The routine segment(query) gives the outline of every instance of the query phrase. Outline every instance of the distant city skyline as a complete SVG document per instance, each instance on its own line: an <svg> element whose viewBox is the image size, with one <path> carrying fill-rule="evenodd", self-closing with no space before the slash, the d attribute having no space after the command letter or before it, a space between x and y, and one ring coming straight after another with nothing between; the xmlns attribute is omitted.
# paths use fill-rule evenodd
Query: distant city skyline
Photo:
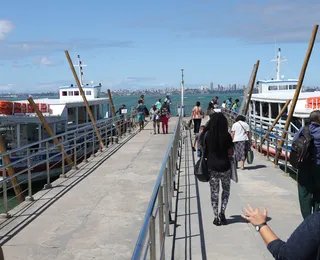
<svg viewBox="0 0 320 260"><path fill-rule="evenodd" d="M275 58L278 46L282 49L282 53L288 60L281 65L281 74L288 78L298 78L314 24L319 22L320 2L315 0L301 1L280 0L242 1L224 1L220 0L210 1L172 1L148 2L144 0L103 1L97 0L93 3L89 1L57 0L50 2L35 0L30 2L13 0L4 2L1 6L1 12L6 15L0 17L0 92L16 91L41 92L45 90L58 90L59 85L75 84L63 50L68 50L75 64L78 53L87 66L84 70L84 82L101 82L105 89L122 89L179 87L181 79L181 68L184 68L186 86L211 86L210 82L214 82L214 87L231 83L247 84L254 64L259 58L260 64L257 79L275 78L276 63L270 61ZM320 55L320 47L317 40L310 60L304 82L308 86L320 85L318 74ZM73 19L80 14L90 15L90 19ZM72 19L57 19L57 14L63 17Z"/></svg>

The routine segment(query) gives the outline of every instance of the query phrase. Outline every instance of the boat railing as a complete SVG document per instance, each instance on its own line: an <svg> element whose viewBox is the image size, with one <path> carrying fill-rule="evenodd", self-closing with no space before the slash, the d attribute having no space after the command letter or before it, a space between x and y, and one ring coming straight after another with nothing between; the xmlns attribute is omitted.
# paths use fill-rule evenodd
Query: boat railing
<svg viewBox="0 0 320 260"><path fill-rule="evenodd" d="M86 163L89 157L95 157L97 152L108 151L113 151L122 140L125 141L137 132L137 127L135 115L128 114L124 117L118 116L111 119L100 120L95 123L98 130L99 136L97 134L93 124L91 124L50 137L0 154L0 175L2 172L2 177L0 180L0 212L2 216L11 217L9 211L18 204L16 199L23 197L27 201L33 201L33 187L32 183L37 180L44 180L45 184L44 188L52 188L51 181L53 177L59 177L66 178L76 173L80 163ZM100 145L100 140L99 135L104 146L103 150ZM56 137L59 143L53 142ZM14 193L13 190L19 190L19 193ZM68 173L72 168L75 171ZM72 161L70 165L67 160ZM37 150L33 147L39 147Z"/></svg>
<svg viewBox="0 0 320 260"><path fill-rule="evenodd" d="M178 169L178 159L181 155L182 143L182 131L181 118L180 116L175 127L174 133L165 156L151 197L137 242L131 259L135 260L142 259L146 259L148 254L151 256L147 259L164 259L166 237L170 237L169 225L171 221L172 203L172 199L175 186L174 181L175 176ZM156 226L156 221L159 221L159 225Z"/></svg>
<svg viewBox="0 0 320 260"><path fill-rule="evenodd" d="M261 153L265 154L267 160L274 161L277 154L277 165L282 165L285 173L292 172L297 173L297 171L289 162L290 152L293 138L296 134L290 131L286 131L282 128L278 126L272 127L272 124L259 119L248 116L244 116L250 128L251 136L251 143L254 148ZM234 122L235 123L236 118L239 114L235 112L231 112L227 110L222 111L228 119L230 128ZM286 137L282 139L283 133L286 133ZM280 148L280 142L283 142L283 144Z"/></svg>

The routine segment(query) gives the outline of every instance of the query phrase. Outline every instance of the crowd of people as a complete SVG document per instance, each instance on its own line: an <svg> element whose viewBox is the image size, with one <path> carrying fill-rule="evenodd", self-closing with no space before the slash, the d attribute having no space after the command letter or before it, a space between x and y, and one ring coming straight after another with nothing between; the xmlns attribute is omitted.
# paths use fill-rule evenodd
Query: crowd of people
<svg viewBox="0 0 320 260"><path fill-rule="evenodd" d="M162 102L161 98L157 98L159 99L151 106L150 111L145 104L144 99L144 95L141 95L141 96L138 101L138 105L136 107L137 119L139 124L140 130L140 131L144 129L145 122L148 117L153 123L153 134L160 134L160 124L161 122L162 129L162 133L164 134L168 134L168 126L169 120L171 116L171 112L170 108L171 102L169 95L168 94L163 102Z"/></svg>

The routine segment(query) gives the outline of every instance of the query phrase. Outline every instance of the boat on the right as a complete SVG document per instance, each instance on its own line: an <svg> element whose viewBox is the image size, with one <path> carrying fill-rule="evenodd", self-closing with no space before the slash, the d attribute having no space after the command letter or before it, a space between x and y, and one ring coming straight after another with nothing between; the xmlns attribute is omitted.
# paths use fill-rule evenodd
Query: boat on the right
<svg viewBox="0 0 320 260"><path fill-rule="evenodd" d="M277 62L276 71L276 78L272 78L268 80L258 80L257 83L258 93L252 94L249 109L249 117L251 126L254 127L256 132L262 132L261 134L267 133L269 125L273 123L287 101L293 99L298 82L298 79L285 79L284 76L280 76L281 50L279 47L276 62ZM306 124L306 121L313 110L320 109L320 91L307 92L302 89L296 104L293 116L291 120L289 129L288 130L291 134L287 135L289 140L293 138L294 134L298 132L300 128ZM291 106L291 101L288 106L277 123L274 129L270 134L270 138L277 139L281 136L281 129L283 129L286 122L288 112ZM264 148L262 144L262 151Z"/></svg>

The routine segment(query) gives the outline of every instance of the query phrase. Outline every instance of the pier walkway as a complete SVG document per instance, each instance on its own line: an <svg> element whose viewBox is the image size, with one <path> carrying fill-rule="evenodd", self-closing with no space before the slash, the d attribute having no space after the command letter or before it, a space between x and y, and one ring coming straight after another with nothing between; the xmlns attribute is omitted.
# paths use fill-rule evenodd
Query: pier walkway
<svg viewBox="0 0 320 260"><path fill-rule="evenodd" d="M259 235L250 224L246 223L241 217L243 207L250 203L253 207L268 208L269 224L274 231L281 239L286 240L302 220L298 203L297 188L295 181L262 155L255 151L254 163L242 171L238 171L239 183L232 182L230 198L226 213L229 225L217 227L212 224L213 216L211 205L209 184L198 182L194 175L194 164L197 160L191 146L193 135L187 130L182 131L179 147L179 156L166 153L171 140L177 118L171 118L168 135L150 135L152 125L148 124L145 130L128 139L114 154L100 152L88 162L79 165L80 169L66 179L59 179L53 183L53 189L40 191L35 196L35 201L22 210L16 209L19 213L0 224L1 242L6 259L60 260L69 259L83 260L92 259L131 259L140 233L135 253L138 259L160 259L160 239L164 244L165 259L246 260L273 259ZM168 226L168 208L171 209L172 222ZM173 191L169 180L174 180L177 190ZM171 190L173 195L171 205L167 203ZM157 182L160 189L154 188Z"/></svg>
<svg viewBox="0 0 320 260"><path fill-rule="evenodd" d="M144 130L138 133L121 147L118 151L110 156L104 153L97 153L96 157L90 158L88 163L79 165L80 170L66 179L59 179L53 183L53 189L41 191L35 195L35 201L27 209L1 224L0 234L5 259L59 260L70 259L86 260L91 259L130 259L157 176L173 133L177 118L171 118L169 124L169 134L152 135L152 123L147 124Z"/></svg>
<svg viewBox="0 0 320 260"><path fill-rule="evenodd" d="M171 237L167 238L166 247L172 249L166 251L167 259L182 259L247 260L274 259L268 251L259 233L255 231L254 227L241 218L242 210L248 203L254 207L267 208L270 219L268 223L277 235L285 241L301 222L302 218L299 207L296 182L280 169L274 167L273 163L266 160L266 157L256 152L253 164L248 166L243 170L238 170L238 184L232 181L230 197L226 215L229 224L225 226L216 226L212 224L213 218L213 211L211 205L209 183L197 182L193 173L193 165L198 159L192 151L190 144L190 134L187 132L182 152L181 165L178 184L178 190L174 198L174 206L177 210L175 215L177 226L171 226Z"/></svg>

